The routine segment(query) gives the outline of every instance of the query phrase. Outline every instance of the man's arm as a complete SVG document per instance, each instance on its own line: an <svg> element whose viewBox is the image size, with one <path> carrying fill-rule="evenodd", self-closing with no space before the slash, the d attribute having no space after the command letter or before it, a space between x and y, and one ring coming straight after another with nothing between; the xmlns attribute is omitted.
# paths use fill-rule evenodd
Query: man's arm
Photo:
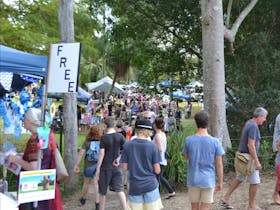
<svg viewBox="0 0 280 210"><path fill-rule="evenodd" d="M160 164L159 163L155 163L154 166L154 173L156 174L160 174L161 169L160 168Z"/></svg>
<svg viewBox="0 0 280 210"><path fill-rule="evenodd" d="M223 169L222 156L216 156L216 171L218 178L217 184L216 187L216 191L218 192L222 190L223 186Z"/></svg>
<svg viewBox="0 0 280 210"><path fill-rule="evenodd" d="M256 150L255 145L255 139L249 138L248 141L248 146L249 152L251 156L253 159L254 160L255 160L256 165L256 169L259 170L263 169L262 168L261 163L259 161Z"/></svg>
<svg viewBox="0 0 280 210"><path fill-rule="evenodd" d="M97 166L96 175L96 179L99 180L100 168L104 158L105 153L105 149L103 148L101 148L99 152L99 154Z"/></svg>

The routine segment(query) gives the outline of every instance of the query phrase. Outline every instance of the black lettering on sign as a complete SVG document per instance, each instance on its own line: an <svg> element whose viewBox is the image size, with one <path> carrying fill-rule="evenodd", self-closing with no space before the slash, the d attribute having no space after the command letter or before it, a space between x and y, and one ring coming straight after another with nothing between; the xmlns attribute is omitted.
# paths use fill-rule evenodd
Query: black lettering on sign
<svg viewBox="0 0 280 210"><path fill-rule="evenodd" d="M65 57L61 57L60 60L60 69L62 66L63 63L65 68L66 68L66 66L67 58Z"/></svg>
<svg viewBox="0 0 280 210"><path fill-rule="evenodd" d="M70 75L71 71L70 69L65 69L65 78L63 79L68 80L70 80L70 76L71 74Z"/></svg>
<svg viewBox="0 0 280 210"><path fill-rule="evenodd" d="M59 53L63 51L62 50L61 48L64 46L62 45L58 45L57 52L57 56L59 56Z"/></svg>
<svg viewBox="0 0 280 210"><path fill-rule="evenodd" d="M74 82L69 82L68 85L68 92L74 92L73 87L74 89Z"/></svg>

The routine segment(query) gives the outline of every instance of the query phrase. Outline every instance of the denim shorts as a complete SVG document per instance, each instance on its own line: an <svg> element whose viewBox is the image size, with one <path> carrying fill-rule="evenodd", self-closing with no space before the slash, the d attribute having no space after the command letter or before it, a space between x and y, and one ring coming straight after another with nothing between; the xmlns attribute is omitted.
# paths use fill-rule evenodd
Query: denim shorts
<svg viewBox="0 0 280 210"><path fill-rule="evenodd" d="M95 164L95 165L87 167L84 167L84 177L87 178L93 178L95 175L97 167L97 164Z"/></svg>
<svg viewBox="0 0 280 210"><path fill-rule="evenodd" d="M158 210L163 208L160 196L159 190L157 187L156 189L149 192L144 193L140 195L128 195L128 206L132 209L145 209L154 210Z"/></svg>

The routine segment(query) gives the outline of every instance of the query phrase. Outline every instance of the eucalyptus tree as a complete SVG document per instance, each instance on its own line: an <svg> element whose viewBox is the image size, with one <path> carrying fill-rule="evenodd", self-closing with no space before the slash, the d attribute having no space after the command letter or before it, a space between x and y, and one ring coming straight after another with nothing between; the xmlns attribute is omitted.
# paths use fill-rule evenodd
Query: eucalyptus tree
<svg viewBox="0 0 280 210"><path fill-rule="evenodd" d="M230 42L232 47L237 32L244 19L254 7L258 0L251 0L247 6L240 12L231 27L229 21L233 1L229 0L228 5L227 16L228 20L224 24L223 13L223 9L222 0L206 1L208 0L201 0L202 22L203 57L203 67L204 89L205 108L210 114L210 130L212 134L222 140L223 146L226 148L231 147L231 142L229 136L226 119L225 98L225 91L224 46L224 37Z"/></svg>
<svg viewBox="0 0 280 210"><path fill-rule="evenodd" d="M77 93L64 93L63 102L63 112L65 139L64 150L65 164L69 174L69 177L65 186L65 190L71 190L76 189L76 186L78 186L78 178L74 174L74 167L77 157L77 134L78 130L77 123ZM61 0L59 10L59 22L61 37L61 43L74 43L74 0Z"/></svg>

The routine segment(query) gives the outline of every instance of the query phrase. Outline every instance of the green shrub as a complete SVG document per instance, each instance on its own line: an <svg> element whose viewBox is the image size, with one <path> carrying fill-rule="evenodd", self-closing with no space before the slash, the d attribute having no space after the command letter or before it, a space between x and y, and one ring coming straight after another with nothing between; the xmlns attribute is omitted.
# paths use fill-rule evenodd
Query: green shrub
<svg viewBox="0 0 280 210"><path fill-rule="evenodd" d="M259 158L262 165L262 171L269 171L274 170L275 164L274 162L275 158L275 154L272 149L272 137L264 137L261 141L259 153Z"/></svg>
<svg viewBox="0 0 280 210"><path fill-rule="evenodd" d="M167 145L167 150L170 156L167 167L165 169L165 176L173 186L183 184L185 185L186 180L187 166L187 162L183 157L182 153L186 137L195 133L196 131L196 127L194 121L195 120L191 120L187 119L189 120L182 120L181 124L183 128L182 130L175 131L169 134L168 133L167 140L168 138Z"/></svg>
<svg viewBox="0 0 280 210"><path fill-rule="evenodd" d="M170 156L170 159L168 160L168 164L165 170L165 175L170 182L171 186L180 183L184 183L186 179L186 162L183 158L182 153L184 142L185 136L182 131L177 131L172 133L171 134L168 138L167 149L167 150Z"/></svg>

